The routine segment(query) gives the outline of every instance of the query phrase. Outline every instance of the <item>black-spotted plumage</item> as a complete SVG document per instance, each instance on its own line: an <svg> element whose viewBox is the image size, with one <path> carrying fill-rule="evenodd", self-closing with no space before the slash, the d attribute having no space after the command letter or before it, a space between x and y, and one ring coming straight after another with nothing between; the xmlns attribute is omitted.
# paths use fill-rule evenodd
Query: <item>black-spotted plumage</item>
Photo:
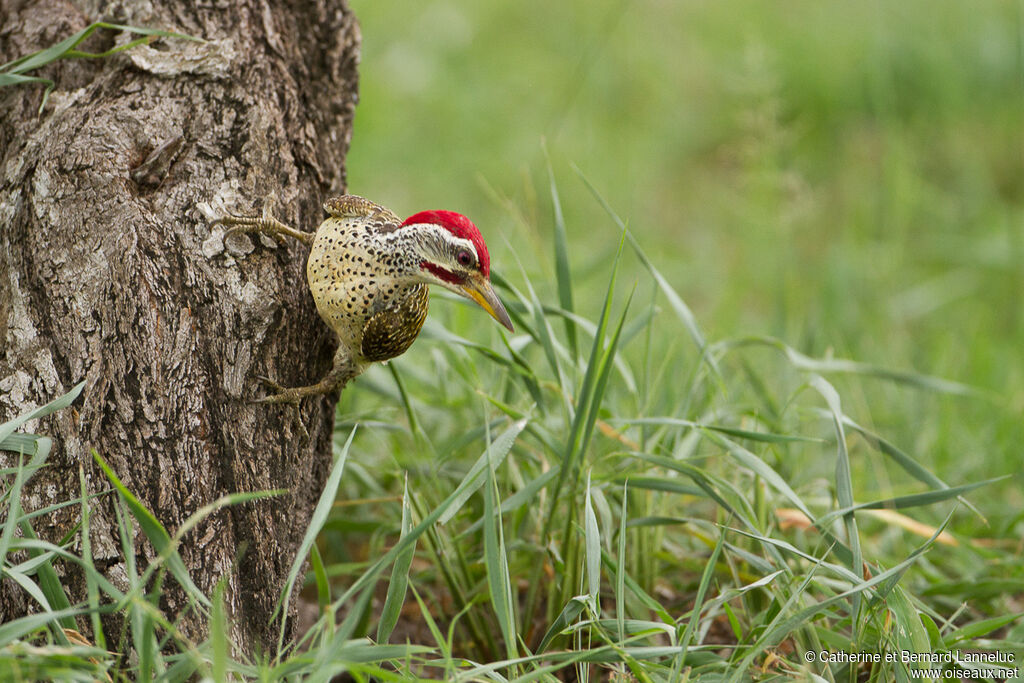
<svg viewBox="0 0 1024 683"><path fill-rule="evenodd" d="M307 279L319 312L349 350L357 364L388 360L404 353L416 339L425 321L429 303L428 286L413 280L420 266L402 247L407 243L396 234L402 221L389 210L361 197L349 195L328 200L324 209L331 215L317 230L307 264Z"/></svg>
<svg viewBox="0 0 1024 683"><path fill-rule="evenodd" d="M388 360L404 353L416 339L425 321L428 310L429 297L427 285L418 285L409 289L402 295L396 297L394 303L385 309L371 316L363 327L361 350L363 357L372 362Z"/></svg>
<svg viewBox="0 0 1024 683"><path fill-rule="evenodd" d="M422 211L403 221L391 211L360 196L348 195L329 199L324 206L329 216L313 234L291 228L267 214L262 217L226 217L217 222L233 226L230 232L255 232L290 236L312 246L307 264L307 282L320 315L338 336L339 345L331 372L314 386L286 388L270 383L277 393L260 401L273 403L298 402L302 397L334 391L362 372L369 364L402 355L413 343L424 325L429 303L428 285L435 284L473 300L511 332L512 322L490 284L489 254L479 231L467 217L451 211Z"/></svg>

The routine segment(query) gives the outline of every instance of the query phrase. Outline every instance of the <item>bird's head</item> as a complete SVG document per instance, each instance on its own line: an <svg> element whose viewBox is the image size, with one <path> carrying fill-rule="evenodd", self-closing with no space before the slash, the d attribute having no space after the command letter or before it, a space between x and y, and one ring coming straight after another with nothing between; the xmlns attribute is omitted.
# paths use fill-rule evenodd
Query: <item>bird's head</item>
<svg viewBox="0 0 1024 683"><path fill-rule="evenodd" d="M422 238L417 240L420 254L420 278L425 282L439 285L476 302L496 320L510 331L515 331L505 308L495 293L490 281L490 258L484 239L475 225L466 217L458 213L449 211L424 211L412 215L402 223L402 227L414 227Z"/></svg>

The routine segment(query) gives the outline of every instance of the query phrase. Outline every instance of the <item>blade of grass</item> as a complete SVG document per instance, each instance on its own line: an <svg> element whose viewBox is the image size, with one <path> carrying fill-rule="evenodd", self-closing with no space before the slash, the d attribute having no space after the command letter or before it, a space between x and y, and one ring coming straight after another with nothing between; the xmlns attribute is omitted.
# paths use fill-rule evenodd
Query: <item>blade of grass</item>
<svg viewBox="0 0 1024 683"><path fill-rule="evenodd" d="M464 485L455 490L458 495L439 517L438 522L443 525L450 521L477 490L487 481L483 474L489 463L499 464L507 455L519 434L527 423L527 417L517 421L490 444L484 454L470 469L463 481Z"/></svg>
<svg viewBox="0 0 1024 683"><path fill-rule="evenodd" d="M458 511L453 509L457 503L461 505L469 497L466 492L471 488L475 490L480 487L479 474L487 465L487 460L491 459L499 462L507 453L507 449L498 458L498 451L493 446L503 439L503 433L491 445L478 460L450 495L386 553L369 567L332 605L332 612L336 613L351 597L374 581L381 570L391 562L410 545L445 515L453 515ZM525 418L512 424L506 432L513 432L517 435L527 425Z"/></svg>
<svg viewBox="0 0 1024 683"><path fill-rule="evenodd" d="M376 638L378 643L386 643L399 619L401 608L404 603L408 582L408 575L415 552L416 543L408 544L408 548L398 555L395 561L382 610ZM402 500L402 513L400 538L407 536L412 528L412 514L408 492L408 475L406 475Z"/></svg>
<svg viewBox="0 0 1024 683"><path fill-rule="evenodd" d="M955 629L945 636L944 642L951 646L957 643L976 639L1002 628L1024 617L1024 612L1017 612L1012 614L981 620Z"/></svg>
<svg viewBox="0 0 1024 683"><path fill-rule="evenodd" d="M655 614L667 624L674 624L674 619L670 614L661 604L645 591L625 569L621 569L625 587L648 609ZM609 572L618 575L622 566L610 554L602 549L602 559Z"/></svg>
<svg viewBox="0 0 1024 683"><path fill-rule="evenodd" d="M845 431L841 419L842 412L839 395L832 385L819 375L815 375L810 378L810 384L825 400L832 415L837 445L835 473L837 503L842 508L851 508L854 504L851 469L846 443ZM858 572L863 564L858 530L854 514L851 512L843 517L849 547L851 551L851 571ZM853 610L855 614L859 611L860 594L853 594Z"/></svg>
<svg viewBox="0 0 1024 683"><path fill-rule="evenodd" d="M547 471L531 480L513 495L502 501L499 512L503 515L518 509L532 501L539 491L547 485L558 473L559 466L556 465ZM483 520L479 519L461 533L459 537L468 537L477 531L483 525Z"/></svg>
<svg viewBox="0 0 1024 683"><path fill-rule="evenodd" d="M597 518L594 512L591 496L591 483L590 474L588 471L584 501L584 524L586 569L588 593L591 599L592 610L596 616L600 616L600 584L601 550L600 533Z"/></svg>
<svg viewBox="0 0 1024 683"><path fill-rule="evenodd" d="M409 422L410 430L413 434L422 434L421 429L412 405L411 399L399 374L396 363L392 362L387 365L398 389L402 404Z"/></svg>
<svg viewBox="0 0 1024 683"><path fill-rule="evenodd" d="M40 629L47 628L55 621L59 621L68 618L74 619L75 617L84 613L84 609L77 607L60 611L32 614L0 624L0 647L4 647L21 638Z"/></svg>
<svg viewBox="0 0 1024 683"><path fill-rule="evenodd" d="M892 459L899 466L910 475L933 488L949 488L948 484L922 466L911 456L887 440L861 426L845 415L842 418L843 424L862 436L871 447ZM980 511L971 503L963 498L959 498L960 502L979 517L985 519ZM831 413L819 409L814 412L831 417Z"/></svg>
<svg viewBox="0 0 1024 683"><path fill-rule="evenodd" d="M211 611L210 632L211 658L211 673L213 681L224 681L228 680L227 676L229 651L228 636L230 630L224 604L224 590L227 577L225 574L217 583L213 592L213 606Z"/></svg>
<svg viewBox="0 0 1024 683"><path fill-rule="evenodd" d="M621 240L612 266L610 279L583 381L580 389L577 393L577 407L570 429L557 484L551 493L551 506L546 517L545 529L542 537L546 538L550 532L550 524L554 518L554 509L565 485L567 478L576 476L576 457L584 439L583 432L589 409L589 405L594 397L594 388L596 384L607 323L610 315L617 272L623 245Z"/></svg>
<svg viewBox="0 0 1024 683"><path fill-rule="evenodd" d="M170 535L151 512L128 490L111 468L94 448L92 454L94 459L114 486L138 523L141 529L156 551L162 556L166 553L166 565L177 581L196 599L204 606L208 608L211 604L209 600L193 582L180 555L172 544Z"/></svg>
<svg viewBox="0 0 1024 683"><path fill-rule="evenodd" d="M722 377L717 362L712 354L691 310L688 306L653 264L622 220L597 189L582 172L579 168L573 165L574 170L605 211L626 237L640 260L651 275L690 335L702 358L716 376Z"/></svg>
<svg viewBox="0 0 1024 683"><path fill-rule="evenodd" d="M723 448L738 464L754 473L796 506L810 519L815 519L804 502L788 484L785 479L758 456L729 439L710 430L700 429L700 433L706 438Z"/></svg>
<svg viewBox="0 0 1024 683"><path fill-rule="evenodd" d="M815 616L831 606L863 594L878 585L890 585L891 580L900 576L932 545L945 526L944 524L927 542L912 552L908 557L891 568L876 574L866 581L859 581L851 588L800 610L789 617L784 616L788 607L794 604L797 596L803 594L820 564L815 564L798 591L791 598L749 649L749 653L735 670L729 681L738 682L756 657L767 649L776 646L789 634L805 625Z"/></svg>
<svg viewBox="0 0 1024 683"><path fill-rule="evenodd" d="M62 582L53 566L50 562L44 562L37 568L37 575L39 579L39 586L53 610L65 611L71 608L71 604L64 591ZM26 520L22 520L19 526L25 540L39 540L31 526ZM77 627L74 618L65 617L58 621L63 628L76 629ZM29 550L29 555L34 557L38 555L40 551L34 550Z"/></svg>
<svg viewBox="0 0 1024 683"><path fill-rule="evenodd" d="M51 613L54 611L41 588L17 567L7 567L3 569L3 576L9 578L16 583L27 593L42 607L44 612Z"/></svg>
<svg viewBox="0 0 1024 683"><path fill-rule="evenodd" d="M698 422L684 419L667 417L651 417L647 418L617 419L609 421L613 424L634 425L661 425L676 426L715 431L730 436L758 442L771 443L785 443L798 442L821 443L822 439L815 437L808 437L799 435L779 434L754 431L719 425Z"/></svg>
<svg viewBox="0 0 1024 683"><path fill-rule="evenodd" d="M858 504L828 512L816 520L816 524L823 526L840 517L848 515L859 510L882 509L901 509L926 506L954 498L958 498L965 493L1009 478L1014 475L1004 475L979 482L921 493L895 497Z"/></svg>
<svg viewBox="0 0 1024 683"><path fill-rule="evenodd" d="M680 649L678 657L673 666L673 671L681 671L686 659L686 653L690 646L693 637L697 630L704 601L713 578L717 563L722 551L724 540L724 534L720 534L711 555L705 565L697 591L690 618L687 622L680 640Z"/></svg>
<svg viewBox="0 0 1024 683"><path fill-rule="evenodd" d="M150 680L153 675L153 656L155 636L147 612L143 607L145 600L139 596L144 595L145 582L141 581L137 569L133 541L133 532L129 518L131 514L129 504L123 496L119 496L114 503L114 507L118 531L129 589L125 597L128 610L128 626L131 636L131 641L138 658L138 680ZM93 449L94 458L99 454ZM169 545L169 539L165 545Z"/></svg>
<svg viewBox="0 0 1024 683"><path fill-rule="evenodd" d="M623 643L625 638L625 613L626 609L625 594L625 566L626 533L628 513L628 488L629 484L628 480L623 482L622 498L620 509L620 522L617 543L617 559L618 569L615 573L616 583L615 593L616 603L616 622L618 643Z"/></svg>
<svg viewBox="0 0 1024 683"><path fill-rule="evenodd" d="M19 58L0 66L0 71L13 80L7 83L0 81L0 85L28 82L16 78L21 74L46 65L56 60L70 58L87 58L94 59L106 57L151 41L158 37L171 37L202 42L199 38L173 32L101 22L95 22L84 29L50 47ZM74 49L98 29L105 29L130 32L144 37L129 42L100 53L91 53L79 51ZM43 112L49 96L55 85L52 81L42 79L47 85L38 112Z"/></svg>
<svg viewBox="0 0 1024 683"><path fill-rule="evenodd" d="M311 546L310 563L314 573L314 579L317 587L318 605L318 615L323 615L328 608L331 602L331 592L329 580L325 566L320 552L318 547L315 543Z"/></svg>
<svg viewBox="0 0 1024 683"><path fill-rule="evenodd" d="M740 338L724 340L713 345L715 350L725 352L733 349L751 346L764 346L775 349L782 353L794 368L809 372L824 374L852 374L882 379L926 390L955 395L982 397L988 396L985 392L967 385L919 373L904 371L897 371L860 362L843 359L816 359L799 352L780 340L765 336L751 336Z"/></svg>
<svg viewBox="0 0 1024 683"><path fill-rule="evenodd" d="M504 640L506 656L509 660L516 656L516 637L511 586L504 542L497 483L493 462L488 459L488 480L485 488L484 527L484 556L488 587L493 608Z"/></svg>
<svg viewBox="0 0 1024 683"><path fill-rule="evenodd" d="M582 595L571 598L545 633L541 641L536 650L537 655L544 653L552 640L566 629L583 612L591 598L589 595Z"/></svg>
<svg viewBox="0 0 1024 683"><path fill-rule="evenodd" d="M66 393L41 407L0 425L0 442L2 442L18 428L22 425L31 420L44 417L69 406L80 394L85 385L84 380Z"/></svg>
<svg viewBox="0 0 1024 683"><path fill-rule="evenodd" d="M288 611L288 605L295 582L310 550L329 515L333 504L352 442L357 430L354 428L336 458L305 533L300 543L284 586L275 606L271 619L272 622L280 615L286 615ZM287 622L287 618L282 616L279 633L277 651L282 652Z"/></svg>
<svg viewBox="0 0 1024 683"><path fill-rule="evenodd" d="M0 441L0 450L18 453L22 453L29 456L35 455L40 443L45 440L49 441L48 437L35 434L21 433L11 433L2 441Z"/></svg>
<svg viewBox="0 0 1024 683"><path fill-rule="evenodd" d="M549 189L551 197L554 216L554 249L556 281L560 305L563 310L571 313L575 310L573 301L572 282L568 256L569 250L565 222L558 190L546 145L543 145L545 160L549 181ZM564 321L571 358L575 361L578 355L578 342L575 324L570 317L564 317Z"/></svg>

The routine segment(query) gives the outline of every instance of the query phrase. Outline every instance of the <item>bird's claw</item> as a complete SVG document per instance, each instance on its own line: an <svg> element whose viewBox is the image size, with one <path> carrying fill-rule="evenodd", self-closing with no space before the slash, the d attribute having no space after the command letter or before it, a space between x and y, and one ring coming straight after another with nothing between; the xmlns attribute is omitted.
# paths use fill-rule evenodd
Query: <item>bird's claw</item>
<svg viewBox="0 0 1024 683"><path fill-rule="evenodd" d="M295 388L286 388L271 378L264 376L256 376L256 379L267 387L270 391L275 392L270 395L261 398L253 399L249 402L256 404L287 404L298 405L303 397Z"/></svg>
<svg viewBox="0 0 1024 683"><path fill-rule="evenodd" d="M250 234L255 233L267 235L271 237L279 244L284 244L285 240L283 236L277 232L266 230L265 222L264 218L228 215L215 219L211 225L221 225L227 227L223 235L223 239L226 240L235 235Z"/></svg>
<svg viewBox="0 0 1024 683"><path fill-rule="evenodd" d="M274 391L280 393L285 392L287 389L280 384L274 380L266 376L257 375L255 378L269 388Z"/></svg>
<svg viewBox="0 0 1024 683"><path fill-rule="evenodd" d="M295 410L295 420L298 425L303 442L308 443L310 437L302 418L300 403L304 395L300 389L294 388L285 388L271 378L263 376L256 376L255 378L276 393L265 397L250 400L251 404L272 405L289 405Z"/></svg>

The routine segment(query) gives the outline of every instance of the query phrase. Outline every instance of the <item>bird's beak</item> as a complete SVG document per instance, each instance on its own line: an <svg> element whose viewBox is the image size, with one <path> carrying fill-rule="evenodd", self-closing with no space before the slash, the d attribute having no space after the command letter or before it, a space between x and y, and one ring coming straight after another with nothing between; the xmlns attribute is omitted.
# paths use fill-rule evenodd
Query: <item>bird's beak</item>
<svg viewBox="0 0 1024 683"><path fill-rule="evenodd" d="M475 276L470 278L461 287L463 292L477 303L496 320L510 331L515 332L512 323L505 308L495 293L490 282L482 276Z"/></svg>

